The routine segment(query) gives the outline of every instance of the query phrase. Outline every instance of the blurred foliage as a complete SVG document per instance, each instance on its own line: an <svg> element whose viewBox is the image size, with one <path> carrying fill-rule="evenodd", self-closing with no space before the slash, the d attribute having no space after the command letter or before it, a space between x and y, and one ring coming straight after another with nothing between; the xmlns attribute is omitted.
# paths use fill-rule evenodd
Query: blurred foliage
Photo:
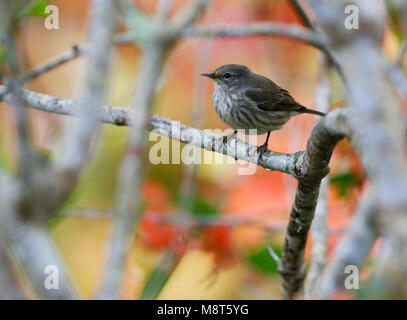
<svg viewBox="0 0 407 320"><path fill-rule="evenodd" d="M249 264L257 270L263 273L271 275L279 275L278 270L278 266L275 260L271 256L267 248L272 245L268 244L253 252L246 258ZM273 249L280 258L282 255L282 247L275 247L273 244Z"/></svg>
<svg viewBox="0 0 407 320"><path fill-rule="evenodd" d="M392 5L392 1L385 1L386 6L390 23L389 24L393 32L397 37L400 42L406 39L406 32L407 32L404 28L402 18L400 12Z"/></svg>
<svg viewBox="0 0 407 320"><path fill-rule="evenodd" d="M331 184L334 185L339 195L339 196L344 198L348 196L349 193L352 188L360 186L362 182L361 178L355 173L351 171L347 172L341 173L331 176L330 181Z"/></svg>
<svg viewBox="0 0 407 320"><path fill-rule="evenodd" d="M25 18L30 17L45 17L49 15L45 12L46 7L50 4L47 0L34 0L36 1L31 1L29 2L19 11L18 16L18 20L20 21Z"/></svg>
<svg viewBox="0 0 407 320"><path fill-rule="evenodd" d="M7 52L5 47L0 45L0 77L4 71L3 72L4 65L5 67ZM0 34L0 39L1 37L1 32Z"/></svg>
<svg viewBox="0 0 407 320"><path fill-rule="evenodd" d="M195 197L193 212L194 214L205 215L215 215L219 214L219 208L218 208L212 204L209 203L205 200L198 197L196 199Z"/></svg>
<svg viewBox="0 0 407 320"><path fill-rule="evenodd" d="M156 299L160 293L171 276L177 264L177 262L182 257L178 257L176 253L171 250L167 250L164 254L164 256L159 260L160 264L156 266L148 278L143 289L141 294L140 299Z"/></svg>

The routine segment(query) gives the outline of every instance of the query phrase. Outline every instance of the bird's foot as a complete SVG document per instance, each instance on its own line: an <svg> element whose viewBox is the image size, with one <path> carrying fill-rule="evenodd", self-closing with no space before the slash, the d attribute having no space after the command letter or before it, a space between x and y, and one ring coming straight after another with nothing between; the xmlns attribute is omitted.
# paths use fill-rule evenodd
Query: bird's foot
<svg viewBox="0 0 407 320"><path fill-rule="evenodd" d="M225 145L228 141L229 139L234 138L237 133L237 131L234 131L234 132L228 135L222 136L221 139L223 145ZM237 156L235 151L235 160L237 160Z"/></svg>
<svg viewBox="0 0 407 320"><path fill-rule="evenodd" d="M234 131L234 132L228 135L223 136L222 139L222 143L225 144L227 143L229 139L234 138L237 132L238 131Z"/></svg>
<svg viewBox="0 0 407 320"><path fill-rule="evenodd" d="M268 143L264 143L263 145L257 147L257 150L259 154L259 158L260 160L263 155L266 150L267 152Z"/></svg>

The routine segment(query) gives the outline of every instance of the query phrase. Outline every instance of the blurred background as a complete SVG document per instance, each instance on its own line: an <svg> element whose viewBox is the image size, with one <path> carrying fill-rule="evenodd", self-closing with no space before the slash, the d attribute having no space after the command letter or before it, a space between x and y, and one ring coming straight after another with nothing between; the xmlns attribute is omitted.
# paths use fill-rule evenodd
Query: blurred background
<svg viewBox="0 0 407 320"><path fill-rule="evenodd" d="M277 253L281 253L285 231L297 183L292 177L278 172L268 172L259 166L253 176L238 175L238 165L222 164L202 165L196 167L196 191L193 197L193 213L201 223L190 228L186 247L173 249L179 254L179 263L158 297L162 299L277 299L281 298L280 279L276 264L267 251L267 246L272 246ZM203 72L208 72L223 64L235 63L248 65L254 72L265 75L289 91L302 104L315 109L315 95L321 72L320 51L300 42L282 37L266 36L235 38L189 38L180 40L168 56L153 109L153 113L189 125L206 129L227 128L214 111L211 101L213 85L208 79L198 76ZM66 262L74 281L84 298L91 298L98 289L103 271L105 250L109 237L109 215L113 205L118 167L125 151L128 128L102 125L101 139L93 145L94 155L84 169L80 182L58 217L49 222L51 233ZM145 212L134 241L132 251L127 263L123 298L137 299L153 273L162 256L172 245L176 230L173 217L180 210L185 176L189 174L182 165L153 165L149 161L143 190ZM48 1L59 8L59 30L46 30L41 17L30 18L22 26L18 47L23 51L26 70L86 40L88 1L81 0L59 1ZM346 228L358 198L366 183L362 167L347 141L342 141L335 150L331 163L329 199L329 255ZM270 21L301 24L300 19L286 0L214 0L199 19L199 24L228 23L244 24L256 21ZM117 106L131 107L139 64L140 52L136 46L116 46L113 67L111 71L108 104ZM30 90L67 98L78 98L84 58L77 59L46 73L26 86ZM55 155L57 144L67 117L33 110L29 110L32 137L36 146L46 154ZM303 149L316 119L310 115L302 115L292 119L280 130L271 134L269 150L290 153ZM2 103L0 109L0 154L5 166L13 171L16 167L16 123L13 109ZM400 40L392 30L384 30L383 46L386 53L391 59L397 55ZM332 71L330 78L333 87L331 108L345 106L342 88L336 74ZM156 0L138 0L138 4L145 12L153 14L156 7ZM174 0L173 13L183 6L187 0ZM362 280L369 272L369 262L362 273ZM307 260L312 244L309 240L306 251ZM257 138L259 146L264 140L265 135ZM352 298L349 293L343 293L343 298ZM219 221L211 225L204 221Z"/></svg>

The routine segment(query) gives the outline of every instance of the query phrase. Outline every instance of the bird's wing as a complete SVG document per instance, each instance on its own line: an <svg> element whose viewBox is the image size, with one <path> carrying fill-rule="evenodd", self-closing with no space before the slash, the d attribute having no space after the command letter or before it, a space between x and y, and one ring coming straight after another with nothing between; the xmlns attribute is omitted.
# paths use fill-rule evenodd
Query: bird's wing
<svg viewBox="0 0 407 320"><path fill-rule="evenodd" d="M303 107L296 102L289 92L270 81L270 85L265 88L260 87L252 89L247 89L245 93L248 98L255 102L258 108L264 111L300 111Z"/></svg>

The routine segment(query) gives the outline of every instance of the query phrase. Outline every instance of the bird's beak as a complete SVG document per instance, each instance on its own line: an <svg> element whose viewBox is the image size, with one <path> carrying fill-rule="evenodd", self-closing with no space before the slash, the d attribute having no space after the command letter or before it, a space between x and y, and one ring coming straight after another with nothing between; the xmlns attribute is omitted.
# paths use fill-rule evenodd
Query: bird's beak
<svg viewBox="0 0 407 320"><path fill-rule="evenodd" d="M207 77L214 79L216 78L216 75L213 73L203 73L199 75Z"/></svg>

